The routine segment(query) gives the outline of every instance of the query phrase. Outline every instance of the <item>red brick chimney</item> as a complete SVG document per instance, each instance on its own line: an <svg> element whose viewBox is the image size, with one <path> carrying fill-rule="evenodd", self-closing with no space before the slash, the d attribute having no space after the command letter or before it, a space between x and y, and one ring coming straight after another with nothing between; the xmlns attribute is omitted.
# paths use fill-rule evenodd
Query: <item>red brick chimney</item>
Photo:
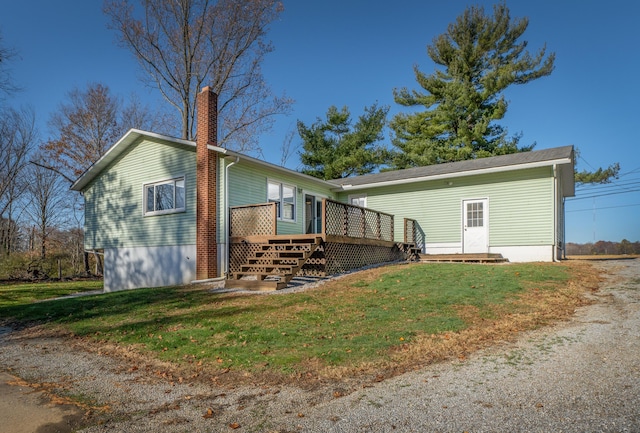
<svg viewBox="0 0 640 433"><path fill-rule="evenodd" d="M204 87L197 97L197 121L196 154L197 163L196 172L197 195L196 214L196 280L203 280L218 277L217 264L218 260L217 247L217 199L216 195L217 187L217 174L218 156L217 152L208 149L207 145L217 145L217 95L208 87Z"/></svg>

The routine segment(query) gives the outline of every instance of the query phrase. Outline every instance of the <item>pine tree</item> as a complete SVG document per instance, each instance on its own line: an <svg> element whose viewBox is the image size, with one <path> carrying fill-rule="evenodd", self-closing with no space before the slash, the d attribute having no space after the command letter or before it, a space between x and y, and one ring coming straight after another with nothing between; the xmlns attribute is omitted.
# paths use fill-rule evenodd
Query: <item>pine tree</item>
<svg viewBox="0 0 640 433"><path fill-rule="evenodd" d="M527 41L519 41L528 26L528 18L512 20L507 6L503 3L494 6L493 16L487 15L482 7L469 7L448 27L445 33L435 38L427 49L429 57L440 67L430 76L414 67L417 82L425 92L403 88L394 90L395 101L404 106L411 107L424 106L426 111L409 114L403 113L396 115L390 125L394 132L393 144L400 150L394 157L394 167L401 168L462 160L531 150L532 146L518 147L520 136L508 137L507 130L495 122L504 117L509 105L502 92L513 84L524 84L550 74L554 67L555 53L546 54L546 47L541 48L534 56L527 51Z"/></svg>
<svg viewBox="0 0 640 433"><path fill-rule="evenodd" d="M303 150L300 154L301 160L304 166L302 172L312 176L327 180L371 173L382 165L388 163L390 156L389 150L375 143L382 140L388 107L379 107L375 104L365 108L365 112L353 126L350 111L346 106L339 110L334 106L330 107L327 112L325 122L320 119L308 128L303 122L298 121L298 131L303 141Z"/></svg>

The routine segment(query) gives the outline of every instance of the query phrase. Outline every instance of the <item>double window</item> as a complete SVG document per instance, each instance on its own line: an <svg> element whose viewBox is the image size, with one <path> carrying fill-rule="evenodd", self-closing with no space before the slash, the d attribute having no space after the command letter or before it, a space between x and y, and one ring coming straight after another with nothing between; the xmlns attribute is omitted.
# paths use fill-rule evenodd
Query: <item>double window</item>
<svg viewBox="0 0 640 433"><path fill-rule="evenodd" d="M185 211L185 178L181 177L168 180L161 181L144 185L144 215L153 215L180 212Z"/></svg>
<svg viewBox="0 0 640 433"><path fill-rule="evenodd" d="M277 204L277 218L286 221L295 221L296 211L296 187L294 186L272 181L268 181L268 202Z"/></svg>

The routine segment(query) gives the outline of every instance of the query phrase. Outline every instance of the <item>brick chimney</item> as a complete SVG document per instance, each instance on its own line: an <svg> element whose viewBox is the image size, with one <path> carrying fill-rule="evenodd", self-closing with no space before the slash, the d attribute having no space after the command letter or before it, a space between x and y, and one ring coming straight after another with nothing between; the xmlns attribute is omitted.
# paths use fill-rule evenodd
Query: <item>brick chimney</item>
<svg viewBox="0 0 640 433"><path fill-rule="evenodd" d="M217 174L218 156L217 152L208 149L207 145L217 145L217 95L208 87L204 87L197 97L197 113L196 158L197 162L196 173L196 193L197 197L196 212L196 279L202 280L218 277L217 228L217 199L216 195L217 187Z"/></svg>

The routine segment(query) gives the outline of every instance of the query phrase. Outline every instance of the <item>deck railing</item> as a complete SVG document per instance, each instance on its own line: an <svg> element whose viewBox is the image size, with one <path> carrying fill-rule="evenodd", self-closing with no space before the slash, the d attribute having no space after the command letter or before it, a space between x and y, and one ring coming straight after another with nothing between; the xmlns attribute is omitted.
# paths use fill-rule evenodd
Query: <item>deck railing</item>
<svg viewBox="0 0 640 433"><path fill-rule="evenodd" d="M343 203L328 199L323 199L323 234L328 235L341 236L389 241L393 241L394 237L394 219L393 215L380 212L358 206Z"/></svg>
<svg viewBox="0 0 640 433"><path fill-rule="evenodd" d="M408 218L404 218L404 244L412 244L416 247L424 250L425 245L426 241L425 234L417 221L413 219Z"/></svg>
<svg viewBox="0 0 640 433"><path fill-rule="evenodd" d="M389 214L354 205L339 202L329 199L322 199L322 235L339 236L387 241L394 242L394 216ZM230 227L230 237L267 236L273 236L277 234L277 212L276 203L263 203L231 207L229 211ZM406 221L405 223L405 239L406 235Z"/></svg>
<svg viewBox="0 0 640 433"><path fill-rule="evenodd" d="M416 244L416 229L417 221L413 219L408 218L404 218L404 243L411 243Z"/></svg>

